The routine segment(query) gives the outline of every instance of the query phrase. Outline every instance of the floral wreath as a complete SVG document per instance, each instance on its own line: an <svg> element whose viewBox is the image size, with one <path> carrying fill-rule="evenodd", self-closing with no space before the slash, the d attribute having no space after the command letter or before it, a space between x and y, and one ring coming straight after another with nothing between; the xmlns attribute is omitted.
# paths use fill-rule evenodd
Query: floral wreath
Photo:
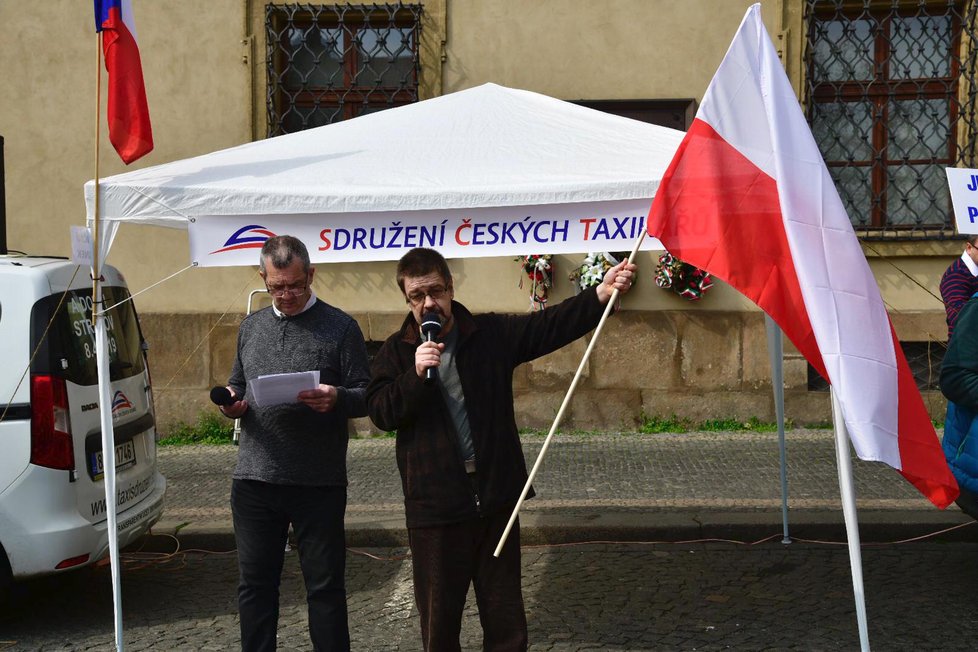
<svg viewBox="0 0 978 652"><path fill-rule="evenodd" d="M628 256L628 252L590 252L586 256L579 267L570 273L568 277L580 291L597 285L601 283L607 270L618 264Z"/></svg>
<svg viewBox="0 0 978 652"><path fill-rule="evenodd" d="M522 270L530 281L530 310L544 310L549 296L549 291L552 286L552 266L550 261L552 257L549 253L544 255L530 255L517 257L515 260L521 264ZM523 289L523 279L521 275L518 288Z"/></svg>
<svg viewBox="0 0 978 652"><path fill-rule="evenodd" d="M655 277L656 286L669 290L690 301L699 300L713 284L711 274L679 259L666 252L659 257Z"/></svg>

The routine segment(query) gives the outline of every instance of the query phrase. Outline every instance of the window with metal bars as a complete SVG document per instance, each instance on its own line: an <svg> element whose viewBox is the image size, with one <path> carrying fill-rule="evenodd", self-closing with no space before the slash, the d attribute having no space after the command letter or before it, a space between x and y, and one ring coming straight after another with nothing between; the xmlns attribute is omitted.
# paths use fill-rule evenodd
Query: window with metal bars
<svg viewBox="0 0 978 652"><path fill-rule="evenodd" d="M299 131L418 101L419 49L422 9L421 5L394 4L332 5L294 4L266 6L268 135L272 136Z"/></svg>
<svg viewBox="0 0 978 652"><path fill-rule="evenodd" d="M944 167L974 167L976 114L975 81L975 3L962 0L805 0L807 33L806 54L807 73L806 100L811 128L857 233L864 238L904 239L946 237L954 234L952 213Z"/></svg>

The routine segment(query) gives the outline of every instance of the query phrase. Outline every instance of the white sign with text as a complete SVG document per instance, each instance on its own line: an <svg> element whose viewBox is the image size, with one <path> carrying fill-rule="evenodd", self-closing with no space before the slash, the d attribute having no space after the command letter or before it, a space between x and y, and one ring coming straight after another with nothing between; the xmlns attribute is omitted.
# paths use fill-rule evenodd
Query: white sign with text
<svg viewBox="0 0 978 652"><path fill-rule="evenodd" d="M978 234L978 170L962 168L947 168L946 170L952 202L955 218L956 229L959 234Z"/></svg>
<svg viewBox="0 0 978 652"><path fill-rule="evenodd" d="M93 244L92 234L89 228L85 226L70 226L71 237L72 259L76 264L82 267L91 267L94 265Z"/></svg>
<svg viewBox="0 0 978 652"><path fill-rule="evenodd" d="M396 260L413 247L429 247L437 249L447 258L583 253L593 251L629 251L643 230L652 198L628 200L523 206L345 214L295 215L208 216L190 221L189 234L192 263L201 266L256 265L261 247L267 239L276 235L289 234L301 239L307 247L313 263ZM662 250L662 246L656 238L644 239L642 250Z"/></svg>

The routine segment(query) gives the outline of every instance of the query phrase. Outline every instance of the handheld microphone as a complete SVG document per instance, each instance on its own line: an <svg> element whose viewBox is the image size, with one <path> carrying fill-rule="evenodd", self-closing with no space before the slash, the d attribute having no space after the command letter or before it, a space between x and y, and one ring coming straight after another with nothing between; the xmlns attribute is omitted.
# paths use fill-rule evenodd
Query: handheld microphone
<svg viewBox="0 0 978 652"><path fill-rule="evenodd" d="M422 334L428 342L433 341L440 332L442 326L440 316L434 312L430 312L423 315L420 329ZM438 374L436 366L427 368L424 382L429 385L437 380Z"/></svg>
<svg viewBox="0 0 978 652"><path fill-rule="evenodd" d="M210 390L210 399L215 405L222 406L228 406L233 405L236 401L229 390L225 387L216 386Z"/></svg>

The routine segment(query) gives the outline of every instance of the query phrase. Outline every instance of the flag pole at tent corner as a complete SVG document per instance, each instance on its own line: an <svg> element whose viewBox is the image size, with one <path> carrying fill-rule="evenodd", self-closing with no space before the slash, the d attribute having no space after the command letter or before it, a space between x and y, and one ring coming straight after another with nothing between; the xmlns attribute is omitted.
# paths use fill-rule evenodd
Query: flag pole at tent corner
<svg viewBox="0 0 978 652"><path fill-rule="evenodd" d="M93 255L92 277L93 285L92 322L95 329L95 350L99 398L104 485L110 565L113 587L114 624L116 650L122 652L124 648L121 597L121 577L118 545L114 432L111 411L112 400L110 371L108 367L108 350L106 324L103 305L101 281L100 239L99 162L101 105L102 31L96 30L96 85L94 187L94 206L92 239Z"/></svg>
<svg viewBox="0 0 978 652"><path fill-rule="evenodd" d="M834 387L830 386L833 422L836 448L837 466L844 519L846 529L858 629L861 652L869 652L868 626L862 568L860 541L853 480L851 456L849 446L849 437L840 403Z"/></svg>
<svg viewBox="0 0 978 652"><path fill-rule="evenodd" d="M598 324L595 329L572 381L534 464L529 474L520 496L514 507L512 514L501 536L493 555L499 557L518 515L546 453L552 438L556 431L579 381L583 373L584 367L588 360L608 317L613 310L619 295L619 290L614 288ZM647 234L647 230L643 228L628 258L628 264L632 263Z"/></svg>
<svg viewBox="0 0 978 652"><path fill-rule="evenodd" d="M102 54L102 35L101 31L96 31L96 49L97 53L96 60L95 126L94 135L94 206L92 242L93 252L92 278L93 284L92 298L94 306L98 307L98 283L100 266L99 253L99 218L100 208L99 185L100 167L99 154L100 144L101 76ZM96 320L96 309L92 311L92 324L94 327Z"/></svg>

